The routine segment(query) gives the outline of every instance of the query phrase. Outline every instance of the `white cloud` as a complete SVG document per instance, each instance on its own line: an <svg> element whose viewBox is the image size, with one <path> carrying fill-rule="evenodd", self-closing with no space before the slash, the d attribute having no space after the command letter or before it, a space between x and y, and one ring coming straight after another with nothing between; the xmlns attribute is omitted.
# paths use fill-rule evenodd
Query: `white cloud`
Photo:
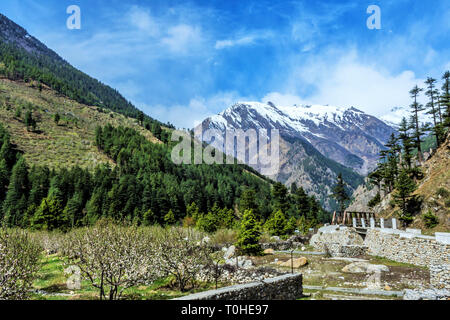
<svg viewBox="0 0 450 320"><path fill-rule="evenodd" d="M159 33L159 29L158 24L152 16L149 10L139 6L132 6L126 16L130 25L134 26L140 30L145 32L151 36L157 36Z"/></svg>
<svg viewBox="0 0 450 320"><path fill-rule="evenodd" d="M286 106L299 105L306 104L308 103L296 95L290 94L284 94L277 92L271 92L265 96L260 100L265 103L266 103L270 101L276 105Z"/></svg>
<svg viewBox="0 0 450 320"><path fill-rule="evenodd" d="M202 41L202 34L200 28L184 24L181 24L173 27L170 27L167 33L167 36L162 39L161 43L169 48L170 51L176 53L185 53L189 51L193 48L197 48Z"/></svg>
<svg viewBox="0 0 450 320"><path fill-rule="evenodd" d="M413 71L407 70L394 74L376 65L370 65L360 61L356 52L352 51L339 59L334 63L320 59L313 60L293 72L288 81L287 89L283 92L273 92L266 95L262 100L265 102L270 100L275 103L288 105L299 104L328 104L343 107L356 107L370 114L379 116L388 113L394 106L408 106L411 102L409 91L416 84L421 85L425 79L418 79ZM298 92L298 83L315 87L312 93L300 98L296 92Z"/></svg>
<svg viewBox="0 0 450 320"><path fill-rule="evenodd" d="M257 32L252 32L239 36L234 37L236 38L230 39L220 40L216 41L215 45L215 49L219 50L230 47L238 46L242 46L255 44L258 40L262 40L270 38L272 36L272 32L268 31L259 31ZM244 32L240 32L241 35Z"/></svg>
<svg viewBox="0 0 450 320"><path fill-rule="evenodd" d="M222 111L238 101L247 100L252 100L247 97L241 97L237 92L223 92L210 97L196 97L191 99L188 104L180 104L169 106L162 105L150 106L143 104L136 103L136 105L140 107L150 115L164 122L170 122L181 128L193 128L208 117Z"/></svg>

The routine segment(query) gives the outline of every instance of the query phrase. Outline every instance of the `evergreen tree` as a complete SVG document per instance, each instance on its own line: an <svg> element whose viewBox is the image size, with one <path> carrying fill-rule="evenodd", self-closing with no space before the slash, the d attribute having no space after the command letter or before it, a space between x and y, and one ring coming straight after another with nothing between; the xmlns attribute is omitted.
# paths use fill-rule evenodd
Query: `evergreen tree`
<svg viewBox="0 0 450 320"><path fill-rule="evenodd" d="M412 128L410 124L409 125L406 119L407 118L403 118L398 129L399 133L399 139L401 140L402 144L402 153L403 161L402 165L406 163L406 169L411 170L412 151L414 147L414 145L409 133L409 132Z"/></svg>
<svg viewBox="0 0 450 320"><path fill-rule="evenodd" d="M236 245L244 254L249 255L257 255L261 254L261 247L259 241L261 234L259 230L259 226L256 218L252 211L253 210L246 210L241 221L239 233L238 238Z"/></svg>
<svg viewBox="0 0 450 320"><path fill-rule="evenodd" d="M290 217L286 224L285 233L286 235L290 235L294 233L297 227L297 222L295 218L294 217Z"/></svg>
<svg viewBox="0 0 450 320"><path fill-rule="evenodd" d="M443 120L443 124L446 128L450 128L450 71L446 71L443 76L442 78L444 82L442 86L442 93L440 99L440 104L444 109Z"/></svg>
<svg viewBox="0 0 450 320"><path fill-rule="evenodd" d="M272 215L266 222L264 226L267 231L272 235L277 236L281 236L286 234L286 230L287 224L286 216L284 214L281 210L276 210Z"/></svg>
<svg viewBox="0 0 450 320"><path fill-rule="evenodd" d="M81 224L83 220L83 203L82 194L78 192L77 192L69 199L65 207L63 212L64 220L68 222L68 225L72 228L79 226L81 226Z"/></svg>
<svg viewBox="0 0 450 320"><path fill-rule="evenodd" d="M288 195L288 191L286 187L281 183L277 182L273 185L272 192L274 204L273 205L274 210L281 210L282 212L286 212L289 210Z"/></svg>
<svg viewBox="0 0 450 320"><path fill-rule="evenodd" d="M175 215L174 214L172 210L168 210L170 211L164 216L164 221L166 224L167 225L172 225L176 223Z"/></svg>
<svg viewBox="0 0 450 320"><path fill-rule="evenodd" d="M304 191L303 187L299 187L296 191L294 195L294 199L297 211L299 216L305 216L309 213L310 209L310 205L309 198L305 191Z"/></svg>
<svg viewBox="0 0 450 320"><path fill-rule="evenodd" d="M347 193L345 189L345 183L343 180L342 174L340 172L337 178L337 182L334 188L333 187L333 192L332 196L338 203L339 208L341 212L344 212L346 205L346 200L347 202L350 198Z"/></svg>
<svg viewBox="0 0 450 320"><path fill-rule="evenodd" d="M144 118L144 113L141 111L138 112L138 116L137 118L141 126L143 126Z"/></svg>
<svg viewBox="0 0 450 320"><path fill-rule="evenodd" d="M36 124L37 124L35 120L32 115L32 112L29 110L28 110L25 115L25 117L24 121L28 131L34 131L36 128Z"/></svg>
<svg viewBox="0 0 450 320"><path fill-rule="evenodd" d="M4 223L8 226L17 226L20 221L21 221L27 207L26 201L24 204L23 198L28 194L28 168L24 157L20 157L16 164L13 167L9 185L5 200L3 204L3 211Z"/></svg>
<svg viewBox="0 0 450 320"><path fill-rule="evenodd" d="M414 181L410 178L406 170L402 170L397 181L395 185L395 191L393 195L395 201L401 208L401 215L400 219L407 223L412 221L412 213L408 211L408 202L411 198L413 193L416 189L416 185Z"/></svg>
<svg viewBox="0 0 450 320"><path fill-rule="evenodd" d="M387 161L385 169L384 179L386 185L387 183L390 193L394 187L395 182L398 175L398 168L399 162L398 155L400 148L395 137L394 133L392 133L389 140L386 144L387 150Z"/></svg>
<svg viewBox="0 0 450 320"><path fill-rule="evenodd" d="M0 206L3 201L7 192L9 183L9 172L8 167L5 160L0 158Z"/></svg>
<svg viewBox="0 0 450 320"><path fill-rule="evenodd" d="M144 226L148 226L153 225L157 223L157 218L151 209L149 209L145 212L144 213L142 219L142 223Z"/></svg>
<svg viewBox="0 0 450 320"><path fill-rule="evenodd" d="M197 203L193 202L191 204L187 206L186 210L186 214L188 217L192 217L194 221L197 221L200 217L201 215L199 207L195 204Z"/></svg>
<svg viewBox="0 0 450 320"><path fill-rule="evenodd" d="M41 204L32 219L31 224L32 228L38 230L48 230L50 231L59 228L65 228L67 225L64 223L66 222L63 216L63 208L60 200L58 196L57 192L54 192L47 197L43 199Z"/></svg>
<svg viewBox="0 0 450 320"><path fill-rule="evenodd" d="M56 113L54 116L54 122L58 125L60 120L60 116L59 113Z"/></svg>
<svg viewBox="0 0 450 320"><path fill-rule="evenodd" d="M417 100L417 98L423 89L416 86L409 92L414 101L413 102L410 107L412 113L411 117L411 121L414 127L412 128L414 129L412 137L415 143L415 147L417 148L418 152L419 161L423 160L422 154L421 143L423 142L422 137L424 134L424 129L420 126L419 119L419 113L425 110L423 106Z"/></svg>
<svg viewBox="0 0 450 320"><path fill-rule="evenodd" d="M429 98L430 100L425 107L429 110L425 113L432 115L434 127L432 129L436 139L437 145L439 147L441 143L441 136L443 133L443 129L440 122L439 117L440 108L438 108L437 103L439 91L435 88L436 80L430 77L428 77L425 83L428 89L425 93Z"/></svg>
<svg viewBox="0 0 450 320"><path fill-rule="evenodd" d="M256 202L256 194L254 190L249 188L247 188L242 192L241 197L239 202L240 206L240 210L241 212L245 212L247 210L252 210L253 214L257 217L261 218L258 212L258 206Z"/></svg>

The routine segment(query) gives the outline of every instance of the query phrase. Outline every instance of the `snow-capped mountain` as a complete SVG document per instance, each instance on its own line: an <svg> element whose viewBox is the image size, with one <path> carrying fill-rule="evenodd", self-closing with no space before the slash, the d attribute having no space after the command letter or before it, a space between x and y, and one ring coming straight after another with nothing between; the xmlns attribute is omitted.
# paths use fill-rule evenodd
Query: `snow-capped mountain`
<svg viewBox="0 0 450 320"><path fill-rule="evenodd" d="M285 137L296 138L302 138L311 144L326 157L334 160L364 175L374 167L378 158L378 153L395 129L382 121L353 107L347 109L326 105L276 106L272 103L246 102L239 102L222 112L207 119L203 123L203 129L211 128L220 130L231 129L256 129L260 128L280 130L280 134Z"/></svg>
<svg viewBox="0 0 450 320"><path fill-rule="evenodd" d="M395 129L379 119L353 107L347 109L326 105L307 105L279 106L272 103L246 102L238 102L222 112L206 119L201 124L203 132L208 129L214 129L222 131L237 129L247 130L252 129L278 129L281 137L280 148L280 169L278 174L271 177L289 186L295 182L298 186L302 186L309 194L313 194L319 198L324 206L331 209L335 206L334 201L329 197L337 175L342 172L352 192L363 181L362 176L366 174L376 166L379 152ZM255 169L260 170L256 164Z"/></svg>

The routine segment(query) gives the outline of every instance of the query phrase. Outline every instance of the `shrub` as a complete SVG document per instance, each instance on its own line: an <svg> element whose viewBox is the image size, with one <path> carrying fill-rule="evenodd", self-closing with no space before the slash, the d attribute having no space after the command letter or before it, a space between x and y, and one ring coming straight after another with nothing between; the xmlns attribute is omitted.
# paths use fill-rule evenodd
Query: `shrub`
<svg viewBox="0 0 450 320"><path fill-rule="evenodd" d="M67 256L68 263L79 267L84 278L90 281L93 286L98 289L100 299L116 300L121 298L125 289L138 285L150 284L160 276L152 236L136 226L128 227L119 226L101 219L94 227L79 229L68 234L63 249L63 254Z"/></svg>
<svg viewBox="0 0 450 320"><path fill-rule="evenodd" d="M432 228L436 226L439 222L438 218L430 210L424 214L423 217L424 222L426 227L428 228Z"/></svg>
<svg viewBox="0 0 450 320"><path fill-rule="evenodd" d="M0 230L0 300L20 300L28 298L30 289L35 278L39 267L39 261L41 250L40 246L31 240L28 234L24 231L12 230L5 230Z"/></svg>
<svg viewBox="0 0 450 320"><path fill-rule="evenodd" d="M368 203L369 208L372 208L381 202L381 197L379 192L377 192L377 193Z"/></svg>
<svg viewBox="0 0 450 320"><path fill-rule="evenodd" d="M238 237L238 233L237 230L233 229L218 229L212 236L212 243L221 245L225 244L227 245L232 244L236 242Z"/></svg>
<svg viewBox="0 0 450 320"><path fill-rule="evenodd" d="M450 197L450 193L446 188L442 187L438 188L438 189L436 193L437 195L442 197L444 198L448 198Z"/></svg>

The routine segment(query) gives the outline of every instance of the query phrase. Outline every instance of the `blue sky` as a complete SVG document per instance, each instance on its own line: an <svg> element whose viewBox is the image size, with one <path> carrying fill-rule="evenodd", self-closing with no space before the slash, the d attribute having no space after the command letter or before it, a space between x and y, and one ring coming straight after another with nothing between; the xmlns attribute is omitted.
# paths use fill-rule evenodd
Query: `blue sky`
<svg viewBox="0 0 450 320"><path fill-rule="evenodd" d="M318 1L214 0L192 1L150 0L146 1L54 0L1 0L0 12L9 17L76 67L119 90L124 96L148 114L163 121L169 121L179 127L192 127L207 116L220 112L234 102L241 100L270 101L281 104L307 103L328 104L346 107L355 106L373 115L382 115L395 106L405 106L409 104L408 90L417 83L421 85L427 76L440 77L444 70L450 69L450 4L448 0L421 1L395 0L373 1ZM81 8L82 30L66 29L66 8L73 3ZM366 10L369 5L378 5L381 10L381 30L369 30L366 25L367 15Z"/></svg>

